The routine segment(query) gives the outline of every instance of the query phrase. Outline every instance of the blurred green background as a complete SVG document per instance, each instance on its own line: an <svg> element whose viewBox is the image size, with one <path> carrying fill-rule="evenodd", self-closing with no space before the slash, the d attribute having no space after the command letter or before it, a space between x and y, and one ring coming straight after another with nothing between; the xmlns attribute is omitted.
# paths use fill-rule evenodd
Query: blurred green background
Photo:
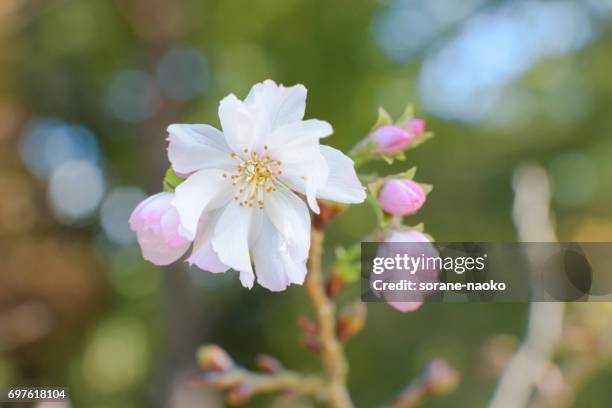
<svg viewBox="0 0 612 408"><path fill-rule="evenodd" d="M126 220L137 202L158 190L167 167L165 127L172 123L218 123L217 102L229 92L244 97L252 85L268 77L285 84L303 83L308 89L307 116L331 121L336 133L325 142L346 151L368 133L380 104L395 116L411 101L437 137L409 154L407 160L379 170L393 172L417 164L417 180L436 185L424 209L407 223L425 222L427 232L440 241L516 241L512 218L512 174L521 163L538 163L549 171L554 186L553 207L561 240L609 241L612 234L612 4L610 0L457 1L215 0L1 0L0 15L0 385L49 385L70 387L74 407L222 407L218 394L188 388L185 381L196 371L194 356L197 345L212 342L223 345L240 363L250 367L257 352L275 353L289 368L317 370L319 359L300 346L296 318L310 313L303 289L295 286L282 293L242 289L235 274L213 275L180 264L161 269L143 262ZM522 335L526 321L526 304L428 304L413 314L401 314L383 304L372 304L366 330L347 346L351 363L350 386L359 407L371 407L391 399L432 357L443 356L463 374L456 392L425 404L429 407L484 407L495 387L495 371L487 364L486 345L497 334ZM374 227L374 216L365 205L353 208L331 225L326 244L328 256L337 245L359 240ZM577 394L575 407L612 407L612 365L598 371ZM591 303L582 309L610 324L610 310ZM271 398L258 397L251 406L272 406Z"/></svg>

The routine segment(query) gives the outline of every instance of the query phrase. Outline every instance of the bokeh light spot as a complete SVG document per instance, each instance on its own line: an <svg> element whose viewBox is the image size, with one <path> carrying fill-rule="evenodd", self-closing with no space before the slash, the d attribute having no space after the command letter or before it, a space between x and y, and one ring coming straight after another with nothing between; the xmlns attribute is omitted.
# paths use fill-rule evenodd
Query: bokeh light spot
<svg viewBox="0 0 612 408"><path fill-rule="evenodd" d="M125 70L117 73L113 78L110 87L108 98L108 106L109 110L114 117L122 121L134 123L140 122L150 118L156 113L160 105L160 98L156 83L152 76L143 71L137 70Z"/></svg>
<svg viewBox="0 0 612 408"><path fill-rule="evenodd" d="M31 121L24 129L20 143L20 152L22 160L30 171L35 175L46 180L61 164L71 160L80 160L98 163L100 159L100 153L96 137L89 129L83 126L70 124L54 118L39 118Z"/></svg>
<svg viewBox="0 0 612 408"><path fill-rule="evenodd" d="M551 162L550 169L554 185L554 191L553 198L559 203L568 206L577 207L587 204L592 197L597 187L597 173L594 165L591 159L587 156L578 152L572 152L570 153L564 153L558 156Z"/></svg>
<svg viewBox="0 0 612 408"><path fill-rule="evenodd" d="M141 379L146 371L148 348L145 331L141 323L131 318L116 318L109 321L102 323L96 331L92 340L85 350L82 363L83 376L91 388L103 392L113 392L125 389Z"/></svg>
<svg viewBox="0 0 612 408"><path fill-rule="evenodd" d="M112 190L105 199L102 205L101 212L101 222L103 230L108 238L113 242L119 244L129 244L135 242L136 237L129 227L128 220L131 213L137 205L140 202L147 196L141 189L133 187L117 187Z"/></svg>
<svg viewBox="0 0 612 408"><path fill-rule="evenodd" d="M192 99L203 93L207 88L209 77L207 60L203 53L196 49L192 48L175 48L166 53L160 60L157 70L157 80L162 91L167 96L177 100L184 101Z"/></svg>
<svg viewBox="0 0 612 408"><path fill-rule="evenodd" d="M80 160L72 160L64 163L54 170L49 182L48 189L48 195L52 210L55 216L60 220L64 222L71 223L91 215L97 208L103 196L105 185L104 178L101 169L91 162Z"/></svg>

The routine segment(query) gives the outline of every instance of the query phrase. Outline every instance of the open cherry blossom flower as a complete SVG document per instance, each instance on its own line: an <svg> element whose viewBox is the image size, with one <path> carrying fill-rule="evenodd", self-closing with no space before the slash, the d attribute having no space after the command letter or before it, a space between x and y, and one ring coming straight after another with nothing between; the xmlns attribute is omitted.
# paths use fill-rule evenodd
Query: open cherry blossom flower
<svg viewBox="0 0 612 408"><path fill-rule="evenodd" d="M355 172L352 160L336 149L319 144L319 140L332 134L330 123L314 119L303 120L307 91L303 85L285 87L268 80L254 86L243 102L231 93L220 102L219 113L222 131L208 125L176 124L169 126L169 158L175 172L190 175L176 190L172 205L176 208L182 226L194 240L193 251L188 260L205 270L219 272L232 268L240 272L240 280L245 287L252 287L255 279L254 262L258 283L273 291L284 290L290 284L303 284L310 242L310 215L307 206L298 194L304 195L311 209L318 213L317 198L345 203L361 203L365 198L365 192Z"/></svg>

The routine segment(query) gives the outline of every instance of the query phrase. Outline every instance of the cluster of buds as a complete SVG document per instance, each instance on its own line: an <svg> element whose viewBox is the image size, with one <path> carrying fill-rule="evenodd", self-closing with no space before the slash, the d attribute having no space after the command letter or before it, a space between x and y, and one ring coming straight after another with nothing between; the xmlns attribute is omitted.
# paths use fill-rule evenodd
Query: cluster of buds
<svg viewBox="0 0 612 408"><path fill-rule="evenodd" d="M409 105L398 119L394 121L388 113L383 108L379 108L378 119L367 136L354 148L351 154L358 164L374 159L381 158L390 163L394 160L405 160L405 151L415 148L433 136L433 134L426 131L426 123L423 119L415 118L412 106Z"/></svg>
<svg viewBox="0 0 612 408"><path fill-rule="evenodd" d="M376 143L376 152L390 156L400 153L407 149L411 144L419 140L425 130L425 121L420 119L413 119L406 122L402 125L395 124L382 126L374 131L371 136Z"/></svg>
<svg viewBox="0 0 612 408"><path fill-rule="evenodd" d="M378 230L368 239L372 241L395 242L420 242L430 246L427 250L436 251L431 244L432 238L423 231L423 225L411 226L404 225L403 217L416 215L425 204L428 195L432 190L432 186L414 181L417 167L413 167L401 173L384 176L372 175L364 176L368 181L368 188L370 195L369 203L373 205L378 219ZM405 152L415 148L434 136L426 130L426 124L423 119L415 118L412 107L408 106L400 117L395 121L383 108L379 108L378 120L369 133L353 150L351 156L358 165L374 160L381 159L390 164L395 160L405 160ZM328 292L331 297L335 297L339 291L349 283L359 279L359 248L353 248L348 250L342 249L336 253L337 261L328 283ZM407 302L389 302L391 306L402 312L411 312L417 310L423 301Z"/></svg>
<svg viewBox="0 0 612 408"><path fill-rule="evenodd" d="M426 132L426 122L422 119L415 118L412 107L408 106L400 117L394 121L384 109L380 107L378 118L370 133L353 149L352 157L359 164L381 158L390 164L395 160L405 160L405 151L413 149L434 136L431 132ZM369 186L373 196L377 199L379 207L389 216L407 216L416 214L425 203L427 194L431 191L431 186L414 182L415 168L403 173L373 180Z"/></svg>

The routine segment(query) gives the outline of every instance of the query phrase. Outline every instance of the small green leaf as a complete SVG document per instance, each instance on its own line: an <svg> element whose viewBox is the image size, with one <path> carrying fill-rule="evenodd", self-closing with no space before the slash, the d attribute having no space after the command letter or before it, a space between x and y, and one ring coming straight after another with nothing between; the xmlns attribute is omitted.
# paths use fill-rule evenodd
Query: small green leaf
<svg viewBox="0 0 612 408"><path fill-rule="evenodd" d="M431 132L424 132L420 137L414 140L408 145L407 150L415 149L425 142L434 137L434 134Z"/></svg>
<svg viewBox="0 0 612 408"><path fill-rule="evenodd" d="M428 195L433 189L433 185L429 184L422 183L418 183L421 187L426 195Z"/></svg>
<svg viewBox="0 0 612 408"><path fill-rule="evenodd" d="M384 228L388 226L388 225L392 225L399 221L397 219L401 220L401 218L385 212L383 210L383 214L382 221L380 224L381 228Z"/></svg>
<svg viewBox="0 0 612 408"><path fill-rule="evenodd" d="M382 159L388 164L391 165L393 163L394 159L393 157L385 155L381 155Z"/></svg>
<svg viewBox="0 0 612 408"><path fill-rule="evenodd" d="M410 104L408 104L405 109L404 111L397 120L396 122L399 126L403 126L404 124L410 120L414 119L415 115L413 106Z"/></svg>
<svg viewBox="0 0 612 408"><path fill-rule="evenodd" d="M384 126L393 124L393 121L391 117L386 111L383 107L379 107L378 112L378 116L377 120L375 124L372 128L372 131Z"/></svg>
<svg viewBox="0 0 612 408"><path fill-rule="evenodd" d="M185 179L179 177L170 166L166 172L163 182L163 192L171 192L175 190Z"/></svg>
<svg viewBox="0 0 612 408"><path fill-rule="evenodd" d="M377 197L379 192L383 185L385 180L383 179L379 179L375 181L368 184L368 188L373 197Z"/></svg>
<svg viewBox="0 0 612 408"><path fill-rule="evenodd" d="M391 165L396 160L400 161L404 161L406 158L404 152L398 152L397 154L391 155L379 154L379 157L383 159L387 164Z"/></svg>
<svg viewBox="0 0 612 408"><path fill-rule="evenodd" d="M414 226L411 226L410 229L415 230L419 232L424 232L424 223L422 222Z"/></svg>
<svg viewBox="0 0 612 408"><path fill-rule="evenodd" d="M390 175L384 177L384 180L398 179L407 180L413 180L416 174L417 168L418 167L414 166L409 169L403 172Z"/></svg>
<svg viewBox="0 0 612 408"><path fill-rule="evenodd" d="M343 247L336 248L336 262L334 268L336 272L342 279L346 283L352 283L359 279L360 271L361 243L357 243L348 249L348 250Z"/></svg>
<svg viewBox="0 0 612 408"><path fill-rule="evenodd" d="M350 263L340 263L336 265L335 269L336 273L340 276L345 283L349 284L355 282L359 279L360 275L360 264L356 262L352 262Z"/></svg>
<svg viewBox="0 0 612 408"><path fill-rule="evenodd" d="M367 203L371 206L375 213L378 225L382 226L384 223L384 214L378 203L377 199L376 199L380 186L371 186L377 183L372 183L368 186L370 189L370 194L368 194L366 199Z"/></svg>

